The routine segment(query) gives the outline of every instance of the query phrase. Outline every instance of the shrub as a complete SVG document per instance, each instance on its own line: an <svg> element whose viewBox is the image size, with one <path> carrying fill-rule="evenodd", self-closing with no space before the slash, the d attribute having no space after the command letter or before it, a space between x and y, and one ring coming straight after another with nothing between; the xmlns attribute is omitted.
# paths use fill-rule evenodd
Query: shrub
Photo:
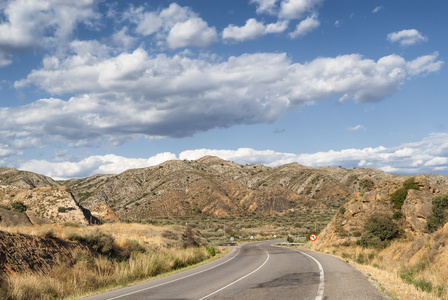
<svg viewBox="0 0 448 300"><path fill-rule="evenodd" d="M403 188L400 188L393 193L391 194L390 199L396 209L401 209L402 206L404 202L408 192L407 189Z"/></svg>
<svg viewBox="0 0 448 300"><path fill-rule="evenodd" d="M375 185L374 181L370 178L362 178L359 183L360 187L367 191L371 191L374 187Z"/></svg>
<svg viewBox="0 0 448 300"><path fill-rule="evenodd" d="M448 195L443 195L445 196L438 196L433 198L432 201L432 210L433 214L427 218L427 229L430 233L435 231L440 227L447 222L448 217L447 209L448 211Z"/></svg>
<svg viewBox="0 0 448 300"><path fill-rule="evenodd" d="M208 245L207 247L206 245L206 250L211 256L215 256L216 255L216 251L214 247L212 245Z"/></svg>
<svg viewBox="0 0 448 300"><path fill-rule="evenodd" d="M401 209L402 206L406 198L409 189L414 189L418 190L419 188L417 184L415 183L414 178L409 178L403 183L403 187L397 190L393 193L390 196L390 201L395 205L393 206L397 209Z"/></svg>
<svg viewBox="0 0 448 300"><path fill-rule="evenodd" d="M69 237L71 240L75 240L80 242L84 242L86 243L99 253L111 257L116 257L117 254L113 246L114 242L114 239L112 235L104 233L98 229L93 231L82 236L75 234Z"/></svg>
<svg viewBox="0 0 448 300"><path fill-rule="evenodd" d="M21 213L25 212L27 210L27 206L22 202L17 201L17 202L12 203L12 205L11 205L14 211Z"/></svg>
<svg viewBox="0 0 448 300"><path fill-rule="evenodd" d="M400 219L400 217L401 219L403 215L402 214L400 211L395 211L393 215L393 219L396 220Z"/></svg>
<svg viewBox="0 0 448 300"><path fill-rule="evenodd" d="M399 236L399 231L398 227L395 223L390 216L383 214L378 213L374 213L369 217L364 226L365 232L362 236L360 241L360 245L364 247L371 247L380 249L386 247L389 243L389 241Z"/></svg>
<svg viewBox="0 0 448 300"><path fill-rule="evenodd" d="M419 190L419 186L415 183L415 179L413 177L408 179L403 183L403 188L408 189L406 190L412 189Z"/></svg>

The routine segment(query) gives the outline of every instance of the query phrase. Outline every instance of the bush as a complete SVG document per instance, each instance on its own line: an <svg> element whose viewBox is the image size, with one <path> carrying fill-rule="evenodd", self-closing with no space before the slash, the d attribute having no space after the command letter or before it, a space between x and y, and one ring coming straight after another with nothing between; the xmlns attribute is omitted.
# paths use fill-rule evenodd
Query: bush
<svg viewBox="0 0 448 300"><path fill-rule="evenodd" d="M400 188L393 193L391 194L390 199L396 209L401 209L402 206L404 202L408 192L407 189L403 188Z"/></svg>
<svg viewBox="0 0 448 300"><path fill-rule="evenodd" d="M212 245L208 245L207 247L206 245L206 250L211 256L215 256L216 255L216 251L214 247Z"/></svg>
<svg viewBox="0 0 448 300"><path fill-rule="evenodd" d="M399 211L395 211L393 215L393 219L396 220L397 220L403 217L402 213Z"/></svg>
<svg viewBox="0 0 448 300"><path fill-rule="evenodd" d="M399 236L399 228L395 223L390 216L378 213L374 213L369 217L364 226L365 232L362 236L360 241L360 245L364 247L371 247L380 249L387 246L391 240Z"/></svg>
<svg viewBox="0 0 448 300"><path fill-rule="evenodd" d="M415 183L415 179L413 177L408 179L403 183L403 188L408 189L406 190L412 189L419 190L419 186Z"/></svg>
<svg viewBox="0 0 448 300"><path fill-rule="evenodd" d="M427 218L427 229L430 233L435 231L447 222L448 216L448 211L447 213L448 207L448 195L443 195L445 196L438 196L433 198L432 201L432 210L433 214Z"/></svg>
<svg viewBox="0 0 448 300"><path fill-rule="evenodd" d="M418 190L419 188L417 184L415 183L414 178L409 178L403 183L403 187L397 190L393 193L390 196L390 201L395 205L393 206L397 209L401 209L402 206L406 198L409 189L414 189Z"/></svg>
<svg viewBox="0 0 448 300"><path fill-rule="evenodd" d="M359 185L362 188L367 191L371 191L374 187L375 185L374 181L370 178L364 178L360 180Z"/></svg>
<svg viewBox="0 0 448 300"><path fill-rule="evenodd" d="M93 231L82 236L75 234L69 237L71 240L75 240L77 241L86 243L99 253L105 255L109 257L117 257L117 253L114 248L113 243L114 245L114 239L112 235L104 233L98 229Z"/></svg>
<svg viewBox="0 0 448 300"><path fill-rule="evenodd" d="M22 202L13 202L15 203L11 203L13 204L11 205L14 211L21 213L25 212L27 210L27 206Z"/></svg>

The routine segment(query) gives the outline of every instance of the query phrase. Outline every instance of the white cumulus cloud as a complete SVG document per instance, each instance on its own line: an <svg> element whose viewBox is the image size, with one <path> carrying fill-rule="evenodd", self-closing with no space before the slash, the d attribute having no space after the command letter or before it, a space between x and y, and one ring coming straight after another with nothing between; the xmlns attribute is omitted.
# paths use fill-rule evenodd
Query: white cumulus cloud
<svg viewBox="0 0 448 300"><path fill-rule="evenodd" d="M210 155L241 164L261 164L273 167L289 163L297 162L303 165L317 168L325 166L351 168L356 167L363 168L367 167L379 169L388 172L413 175L427 173L440 173L448 175L448 133L434 133L418 142L409 143L389 148L380 146L373 148L333 150L322 152L303 154L286 153L269 150L257 150L249 148L240 148L236 150L200 149L183 151L177 155L169 152L163 153L147 158L128 158L114 155L92 156L78 161L56 162L51 162L44 160L32 160L24 163L18 168L35 172L59 179L90 176L96 174L116 174L132 168L142 168L156 165L169 160L196 160L204 156Z"/></svg>
<svg viewBox="0 0 448 300"><path fill-rule="evenodd" d="M388 40L393 43L397 42L402 46L409 46L424 42L425 42L429 39L427 37L423 36L420 32L415 29L409 29L407 30L402 30L397 32L389 33L387 37Z"/></svg>
<svg viewBox="0 0 448 300"><path fill-rule="evenodd" d="M175 3L171 3L169 7L158 11L145 11L143 7L131 8L124 16L137 26L135 32L143 36L148 36L153 35L161 44L159 45L167 44L168 48L175 49L189 47L199 47L204 48L218 41L218 36L215 28L211 27L192 10L187 7L182 7Z"/></svg>
<svg viewBox="0 0 448 300"><path fill-rule="evenodd" d="M261 37L267 34L274 33L280 33L286 30L288 25L288 21L282 21L265 25L252 18L247 20L245 25L240 27L233 25L234 24L229 25L223 30L222 35L223 39L230 39L239 42L256 39Z"/></svg>
<svg viewBox="0 0 448 300"><path fill-rule="evenodd" d="M296 27L295 31L290 33L290 38L295 38L299 36L303 36L314 30L320 26L320 23L318 19L316 14L313 14L300 22Z"/></svg>
<svg viewBox="0 0 448 300"><path fill-rule="evenodd" d="M314 11L322 2L322 0L283 0L280 6L279 17L285 19L301 19L307 14Z"/></svg>
<svg viewBox="0 0 448 300"><path fill-rule="evenodd" d="M96 10L97 0L71 1L35 0L16 0L14 1L2 1L0 8L0 13L2 16L0 23L0 67L7 65L12 62L9 54L28 50L35 47L63 48L71 36L78 24L82 23L88 26L93 26L100 17Z"/></svg>
<svg viewBox="0 0 448 300"><path fill-rule="evenodd" d="M221 61L187 57L179 55L169 56L163 54L151 55L140 47L131 53L123 53L116 56L107 55L107 50L93 43L77 42L74 47L75 54L62 60L55 57L46 57L42 69L33 70L26 79L15 82L17 88L33 84L52 94L76 94L67 101L55 98L42 99L28 105L4 108L0 108L0 131L4 132L0 139L0 144L27 140L31 137L37 137L45 144L52 140L65 140L78 145L107 141L117 144L143 136L152 137L184 137L219 127L224 128L239 124L257 124L274 122L287 113L314 102L333 99L339 97L344 100L351 99L357 102L379 101L396 92L405 80L421 74L425 74L439 70L442 64L437 58L437 53L408 61L397 55L386 56L376 61L364 58L357 54L326 58L322 57L303 64L291 62L285 53L268 53L246 54Z"/></svg>

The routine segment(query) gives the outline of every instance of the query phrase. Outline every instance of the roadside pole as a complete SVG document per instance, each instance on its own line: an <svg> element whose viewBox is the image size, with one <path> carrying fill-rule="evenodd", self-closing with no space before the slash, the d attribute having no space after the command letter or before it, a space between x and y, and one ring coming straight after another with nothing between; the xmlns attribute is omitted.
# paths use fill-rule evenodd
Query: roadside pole
<svg viewBox="0 0 448 300"><path fill-rule="evenodd" d="M317 240L317 236L315 234L311 234L309 237L309 238L313 243L313 251L315 251L315 241Z"/></svg>

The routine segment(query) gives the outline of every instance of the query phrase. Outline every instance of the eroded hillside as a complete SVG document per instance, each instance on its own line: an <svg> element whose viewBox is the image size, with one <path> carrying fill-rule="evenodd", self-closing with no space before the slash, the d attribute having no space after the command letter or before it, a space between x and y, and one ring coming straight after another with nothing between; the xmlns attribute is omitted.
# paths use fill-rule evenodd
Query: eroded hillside
<svg viewBox="0 0 448 300"><path fill-rule="evenodd" d="M153 167L129 170L117 175L98 175L83 179L60 182L69 187L80 204L92 210L97 206L106 204L121 218L151 218L173 216L202 215L223 217L235 214L253 213L262 214L283 212L300 207L311 200L319 205L336 208L360 190L359 183L362 178L367 177L378 183L387 178L395 178L399 176L372 169L357 169L331 168L327 167L316 169L295 163L272 168L261 165L241 165L210 156L194 161L169 161Z"/></svg>

